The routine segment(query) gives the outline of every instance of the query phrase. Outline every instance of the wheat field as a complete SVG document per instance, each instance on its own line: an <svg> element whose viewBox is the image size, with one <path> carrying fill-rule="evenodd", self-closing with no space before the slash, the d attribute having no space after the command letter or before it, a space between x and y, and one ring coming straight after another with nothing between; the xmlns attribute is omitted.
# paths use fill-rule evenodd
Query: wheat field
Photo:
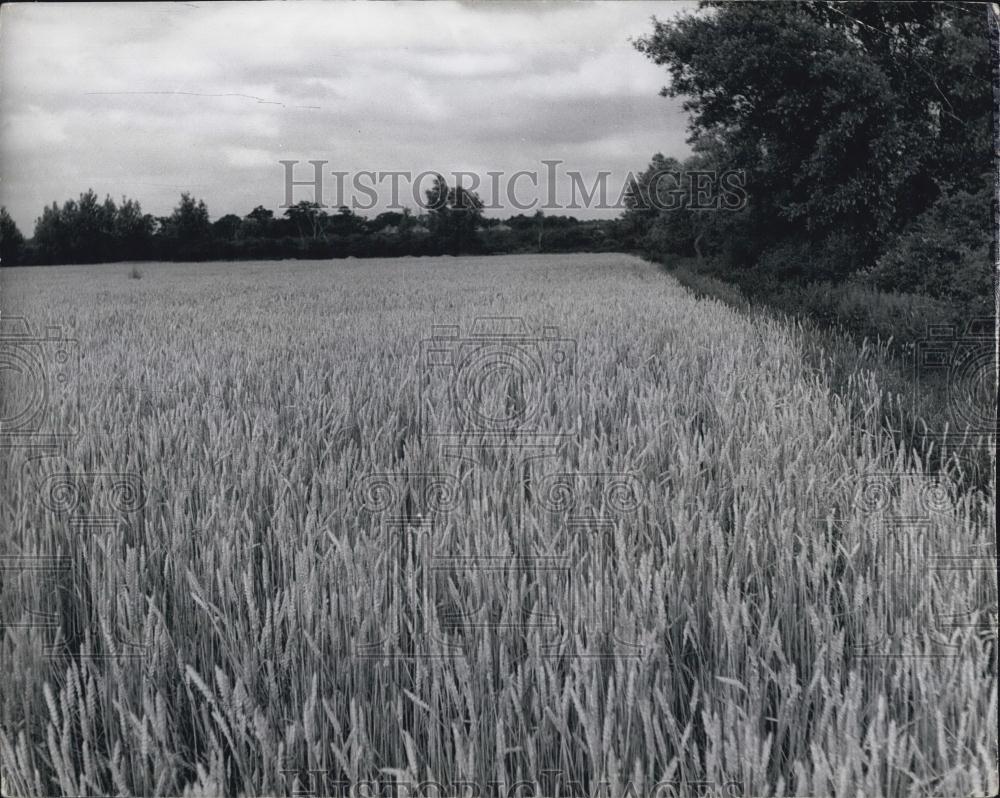
<svg viewBox="0 0 1000 798"><path fill-rule="evenodd" d="M698 299L650 264L622 254L4 269L0 277L3 317L24 316L36 331L58 324L76 341L80 368L45 419L70 431L39 449L9 445L0 464L2 664L0 751L4 795L746 795L984 795L998 792L995 490L960 489L962 464L935 476L879 426L891 403L874 374L859 372L848 395L832 393L822 371L806 365L804 328ZM26 388L8 377L0 402L17 407Z"/></svg>

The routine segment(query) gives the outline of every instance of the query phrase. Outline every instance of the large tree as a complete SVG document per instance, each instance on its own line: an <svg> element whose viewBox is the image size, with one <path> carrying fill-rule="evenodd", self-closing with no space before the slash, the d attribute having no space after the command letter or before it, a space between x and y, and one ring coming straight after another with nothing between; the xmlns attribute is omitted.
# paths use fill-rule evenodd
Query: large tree
<svg viewBox="0 0 1000 798"><path fill-rule="evenodd" d="M149 214L143 213L140 202L123 197L121 203L117 208L113 224L113 233L115 241L116 257L124 259L144 259L152 254L152 238L156 220Z"/></svg>
<svg viewBox="0 0 1000 798"><path fill-rule="evenodd" d="M693 139L715 141L719 169L736 168L746 172L750 220L738 228L751 239L743 254L751 262L767 252L804 246L822 276L839 277L870 265L892 244L895 234L944 196L958 189L979 193L990 154L991 87L985 15L962 3L704 3L697 12L666 21L654 20L653 32L635 42L638 50L669 70L671 81L662 94L683 97Z"/></svg>
<svg viewBox="0 0 1000 798"><path fill-rule="evenodd" d="M170 216L161 219L161 231L164 236L187 242L207 239L211 233L211 225L207 207L203 200L196 200L187 192L181 194L181 200Z"/></svg>
<svg viewBox="0 0 1000 798"><path fill-rule="evenodd" d="M311 239L318 239L325 229L328 218L327 214L318 203L303 200L285 211L285 215L295 226L302 240Z"/></svg>
<svg viewBox="0 0 1000 798"><path fill-rule="evenodd" d="M211 256L212 228L207 207L203 200L197 200L185 192L170 216L159 218L159 233L160 245L166 257L188 260L199 260Z"/></svg>
<svg viewBox="0 0 1000 798"><path fill-rule="evenodd" d="M34 240L40 258L43 262L54 263L66 262L91 263L109 261L118 257L115 226L118 208L109 196L102 203L92 189L80 194L78 200L68 200L61 207L57 202L45 208L41 217L36 220Z"/></svg>
<svg viewBox="0 0 1000 798"><path fill-rule="evenodd" d="M466 189L459 185L450 188L443 177L438 174L431 189L425 191L429 220L429 228L432 236L442 249L453 254L479 250L478 230L482 224L483 210L483 203L475 192Z"/></svg>
<svg viewBox="0 0 1000 798"><path fill-rule="evenodd" d="M5 207L0 207L0 266L14 266L19 264L23 255L25 240L13 219Z"/></svg>

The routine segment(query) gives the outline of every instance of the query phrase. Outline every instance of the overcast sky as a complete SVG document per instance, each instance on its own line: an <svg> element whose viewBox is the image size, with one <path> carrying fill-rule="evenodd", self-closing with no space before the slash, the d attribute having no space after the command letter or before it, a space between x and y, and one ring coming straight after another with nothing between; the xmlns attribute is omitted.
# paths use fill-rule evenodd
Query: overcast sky
<svg viewBox="0 0 1000 798"><path fill-rule="evenodd" d="M694 6L686 3L242 3L3 5L0 27L0 199L27 236L44 204L68 199L91 187L99 194L138 198L147 212L167 215L185 189L206 200L213 219L231 211L243 216L258 203L277 210L284 201L283 159L302 159L297 177L310 177L307 159L328 160L330 170L470 171L540 169L541 159L558 159L588 175L602 169L614 171L616 187L630 169L643 169L654 152L685 156L685 118L678 102L657 96L668 75L633 49L628 40L651 29L650 16L667 17ZM614 214L575 212L580 217Z"/></svg>

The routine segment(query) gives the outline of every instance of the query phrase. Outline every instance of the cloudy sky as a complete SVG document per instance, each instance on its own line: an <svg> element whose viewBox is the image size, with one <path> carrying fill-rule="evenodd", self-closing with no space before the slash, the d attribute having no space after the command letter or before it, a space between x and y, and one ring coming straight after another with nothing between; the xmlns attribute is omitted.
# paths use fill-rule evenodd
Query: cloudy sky
<svg viewBox="0 0 1000 798"><path fill-rule="evenodd" d="M612 170L615 192L630 169L642 169L654 152L686 155L685 119L678 102L657 96L668 76L633 49L628 40L650 30L650 16L669 17L694 5L682 3L246 3L190 4L4 4L0 23L0 200L28 236L43 205L68 199L91 187L100 195L137 197L148 213L167 214L185 189L206 200L213 219L232 211L242 216L259 203L276 210L284 201L284 159L302 160L297 179L311 176L307 160L329 160L328 170L511 172L541 169L542 159L559 159L590 178L599 170ZM611 212L575 212L579 216L609 216ZM298 189L295 200L312 198ZM323 189L330 203L334 186Z"/></svg>

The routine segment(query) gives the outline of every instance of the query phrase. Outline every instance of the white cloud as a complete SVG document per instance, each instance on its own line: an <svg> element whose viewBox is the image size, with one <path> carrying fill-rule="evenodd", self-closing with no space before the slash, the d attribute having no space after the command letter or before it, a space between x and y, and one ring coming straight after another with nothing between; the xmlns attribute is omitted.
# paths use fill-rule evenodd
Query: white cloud
<svg viewBox="0 0 1000 798"><path fill-rule="evenodd" d="M649 17L675 15L683 3L238 3L218 4L5 4L0 17L0 199L27 233L43 204L66 199L87 188L138 197L151 213L167 213L183 187L203 196L215 216L282 200L280 157L328 159L346 169L516 169L536 167L542 158L563 158L570 169L640 169L655 150L684 155L684 120L678 105L656 96L667 75L634 50L627 40L650 29Z"/></svg>
<svg viewBox="0 0 1000 798"><path fill-rule="evenodd" d="M279 153L256 148L226 146L222 148L222 153L228 164L238 168L253 168L270 167L281 158Z"/></svg>
<svg viewBox="0 0 1000 798"><path fill-rule="evenodd" d="M1 130L5 149L9 147L13 152L27 152L36 151L40 145L49 146L62 144L68 140L67 125L69 121L68 115L47 111L36 105L30 105L22 110L5 114Z"/></svg>

